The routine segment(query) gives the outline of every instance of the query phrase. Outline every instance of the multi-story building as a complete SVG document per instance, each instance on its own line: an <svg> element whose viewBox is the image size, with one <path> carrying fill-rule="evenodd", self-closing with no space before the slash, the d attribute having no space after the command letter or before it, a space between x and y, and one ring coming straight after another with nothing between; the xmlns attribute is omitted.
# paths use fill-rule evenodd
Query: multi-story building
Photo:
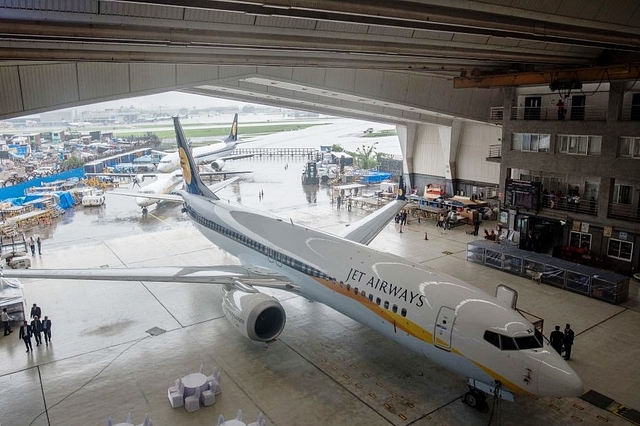
<svg viewBox="0 0 640 426"><path fill-rule="evenodd" d="M504 106L492 109L492 117L503 124L501 146L491 156L500 161L500 192L505 208L501 215L502 224L524 235L535 235L543 252L555 251L556 256L580 257L575 260L629 274L640 270L640 82L601 83L582 86L572 83L553 91L548 86L508 88L504 90Z"/></svg>

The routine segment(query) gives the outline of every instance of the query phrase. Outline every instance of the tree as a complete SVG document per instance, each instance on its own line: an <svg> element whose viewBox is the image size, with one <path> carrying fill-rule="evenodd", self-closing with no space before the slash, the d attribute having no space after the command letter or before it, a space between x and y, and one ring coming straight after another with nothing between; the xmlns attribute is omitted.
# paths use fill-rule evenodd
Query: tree
<svg viewBox="0 0 640 426"><path fill-rule="evenodd" d="M369 146L364 145L356 149L356 159L359 167L366 170L374 168L377 166L377 153L375 152L378 141Z"/></svg>
<svg viewBox="0 0 640 426"><path fill-rule="evenodd" d="M334 152L343 152L344 150L344 149L341 145L337 144L333 144L331 148L331 151Z"/></svg>
<svg viewBox="0 0 640 426"><path fill-rule="evenodd" d="M72 156L63 162L61 166L63 170L68 170L78 168L83 166L84 162L80 157L76 156Z"/></svg>

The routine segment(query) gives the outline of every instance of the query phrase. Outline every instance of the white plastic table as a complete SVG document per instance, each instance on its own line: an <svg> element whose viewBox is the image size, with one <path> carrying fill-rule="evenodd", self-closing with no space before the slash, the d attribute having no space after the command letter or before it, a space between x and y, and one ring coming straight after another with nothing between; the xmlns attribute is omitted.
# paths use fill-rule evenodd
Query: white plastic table
<svg viewBox="0 0 640 426"><path fill-rule="evenodd" d="M202 390L206 390L207 380L207 376L202 373L192 373L187 375L182 378L182 382L185 390L184 395L185 397L195 394L197 388L200 388L202 392Z"/></svg>

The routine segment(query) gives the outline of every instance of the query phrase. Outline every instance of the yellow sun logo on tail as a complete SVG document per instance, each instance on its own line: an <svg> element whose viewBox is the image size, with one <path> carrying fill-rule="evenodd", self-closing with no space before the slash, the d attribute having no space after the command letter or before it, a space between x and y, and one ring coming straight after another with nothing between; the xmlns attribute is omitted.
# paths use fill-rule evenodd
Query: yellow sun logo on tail
<svg viewBox="0 0 640 426"><path fill-rule="evenodd" d="M183 148L179 148L179 151L180 163L183 173L183 177L188 186L191 184L192 177L188 159L186 153Z"/></svg>

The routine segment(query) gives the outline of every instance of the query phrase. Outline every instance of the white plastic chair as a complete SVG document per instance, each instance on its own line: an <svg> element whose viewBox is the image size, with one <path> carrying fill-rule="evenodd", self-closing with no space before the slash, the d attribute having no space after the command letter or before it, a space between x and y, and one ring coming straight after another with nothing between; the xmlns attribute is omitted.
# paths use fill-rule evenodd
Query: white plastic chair
<svg viewBox="0 0 640 426"><path fill-rule="evenodd" d="M191 412L197 411L200 407L200 398L201 392L200 388L197 388L194 395L189 396L184 399L184 406L186 410L186 411Z"/></svg>
<svg viewBox="0 0 640 426"><path fill-rule="evenodd" d="M214 404L215 404L215 389L214 382L209 382L208 385L208 389L201 392L201 395L200 400L203 406L210 406Z"/></svg>
<svg viewBox="0 0 640 426"><path fill-rule="evenodd" d="M176 379L176 386L168 388L168 398L172 407L173 408L182 407L184 404L184 386L182 383L181 379Z"/></svg>
<svg viewBox="0 0 640 426"><path fill-rule="evenodd" d="M256 422L250 423L246 426L266 426L266 421L264 417L262 412L260 412L257 418Z"/></svg>
<svg viewBox="0 0 640 426"><path fill-rule="evenodd" d="M221 392L220 379L221 381L221 373L216 369L214 369L213 374L207 377L207 382L214 382L215 386L215 390L214 391L215 395L219 395Z"/></svg>
<svg viewBox="0 0 640 426"><path fill-rule="evenodd" d="M542 272L533 272L531 276L533 282L538 282L536 283L541 284Z"/></svg>

